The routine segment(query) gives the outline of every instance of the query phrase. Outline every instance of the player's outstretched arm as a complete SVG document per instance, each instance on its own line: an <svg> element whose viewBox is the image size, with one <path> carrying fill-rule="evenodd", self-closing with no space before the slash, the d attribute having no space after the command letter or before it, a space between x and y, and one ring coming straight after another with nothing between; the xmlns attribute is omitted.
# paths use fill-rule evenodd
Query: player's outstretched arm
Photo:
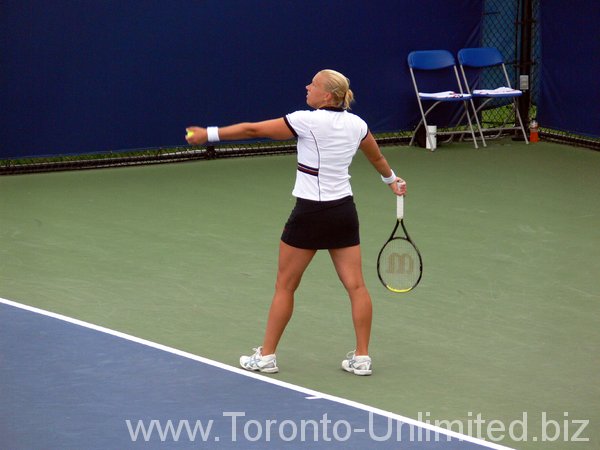
<svg viewBox="0 0 600 450"><path fill-rule="evenodd" d="M294 136L292 132L285 122L283 118L279 118L258 122L246 122L218 128L214 127L210 130L202 127L192 126L186 128L187 133L186 138L187 142L192 145L201 145L209 141L214 142L219 140L230 141L263 138L278 140L292 139Z"/></svg>

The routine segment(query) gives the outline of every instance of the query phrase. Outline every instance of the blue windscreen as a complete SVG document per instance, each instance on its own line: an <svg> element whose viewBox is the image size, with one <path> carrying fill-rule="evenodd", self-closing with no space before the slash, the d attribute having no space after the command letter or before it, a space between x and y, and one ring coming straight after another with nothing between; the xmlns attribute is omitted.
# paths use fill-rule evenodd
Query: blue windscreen
<svg viewBox="0 0 600 450"><path fill-rule="evenodd" d="M600 2L593 0L579 0L569 5L560 0L543 0L541 7L541 23L542 43L540 95L538 110L538 121L541 126L600 138L600 90L598 81L600 70Z"/></svg>
<svg viewBox="0 0 600 450"><path fill-rule="evenodd" d="M0 17L0 101L3 109L0 127L0 158L114 151L184 145L185 125L219 125L279 117L294 110L305 108L305 87L317 71L324 68L337 69L349 77L357 100L352 110L363 117L374 132L410 129L418 122L418 111L405 58L411 50L442 48L453 51L480 43L483 0L438 1L336 0L321 1L241 0L170 1L108 0L4 0Z"/></svg>

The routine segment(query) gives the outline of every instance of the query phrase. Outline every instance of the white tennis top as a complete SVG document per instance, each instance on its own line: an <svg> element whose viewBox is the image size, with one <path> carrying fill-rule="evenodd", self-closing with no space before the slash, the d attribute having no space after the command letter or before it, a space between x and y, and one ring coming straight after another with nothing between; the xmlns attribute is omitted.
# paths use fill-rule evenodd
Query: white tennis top
<svg viewBox="0 0 600 450"><path fill-rule="evenodd" d="M336 200L352 194L349 171L349 166L363 139L367 136L368 128L366 122L356 115L339 108L326 108L310 111L297 111L286 115L284 119L291 130L298 139L297 146L297 158L298 162L295 185L292 194L296 197L317 201L327 201Z"/></svg>

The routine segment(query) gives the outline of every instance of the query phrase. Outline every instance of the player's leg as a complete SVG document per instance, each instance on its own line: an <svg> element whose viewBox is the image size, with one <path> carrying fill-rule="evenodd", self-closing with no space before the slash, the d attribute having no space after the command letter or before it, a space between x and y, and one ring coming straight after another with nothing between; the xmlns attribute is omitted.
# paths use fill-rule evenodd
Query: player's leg
<svg viewBox="0 0 600 450"><path fill-rule="evenodd" d="M268 317L262 349L262 355L274 354L279 341L293 313L294 301L294 294L300 283L302 276L315 254L317 250L303 249L293 247L283 242L280 242L278 270L274 294Z"/></svg>
<svg viewBox="0 0 600 450"><path fill-rule="evenodd" d="M364 281L362 270L361 250L359 245L355 246L335 249L329 251L336 270L340 279L348 293L351 302L352 316L356 337L356 355L368 355L372 318L372 302Z"/></svg>

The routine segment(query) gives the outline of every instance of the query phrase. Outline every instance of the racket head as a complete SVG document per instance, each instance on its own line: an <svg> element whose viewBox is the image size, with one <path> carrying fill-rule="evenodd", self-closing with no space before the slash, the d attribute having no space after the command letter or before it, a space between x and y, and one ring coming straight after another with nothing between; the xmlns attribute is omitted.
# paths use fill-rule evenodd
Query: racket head
<svg viewBox="0 0 600 450"><path fill-rule="evenodd" d="M389 240L383 247L379 253L377 261L377 270L378 276L383 285L390 291L396 293L405 293L410 291L416 287L420 281L422 276L422 259L420 253L414 244L406 238L400 237L396 237Z"/></svg>

